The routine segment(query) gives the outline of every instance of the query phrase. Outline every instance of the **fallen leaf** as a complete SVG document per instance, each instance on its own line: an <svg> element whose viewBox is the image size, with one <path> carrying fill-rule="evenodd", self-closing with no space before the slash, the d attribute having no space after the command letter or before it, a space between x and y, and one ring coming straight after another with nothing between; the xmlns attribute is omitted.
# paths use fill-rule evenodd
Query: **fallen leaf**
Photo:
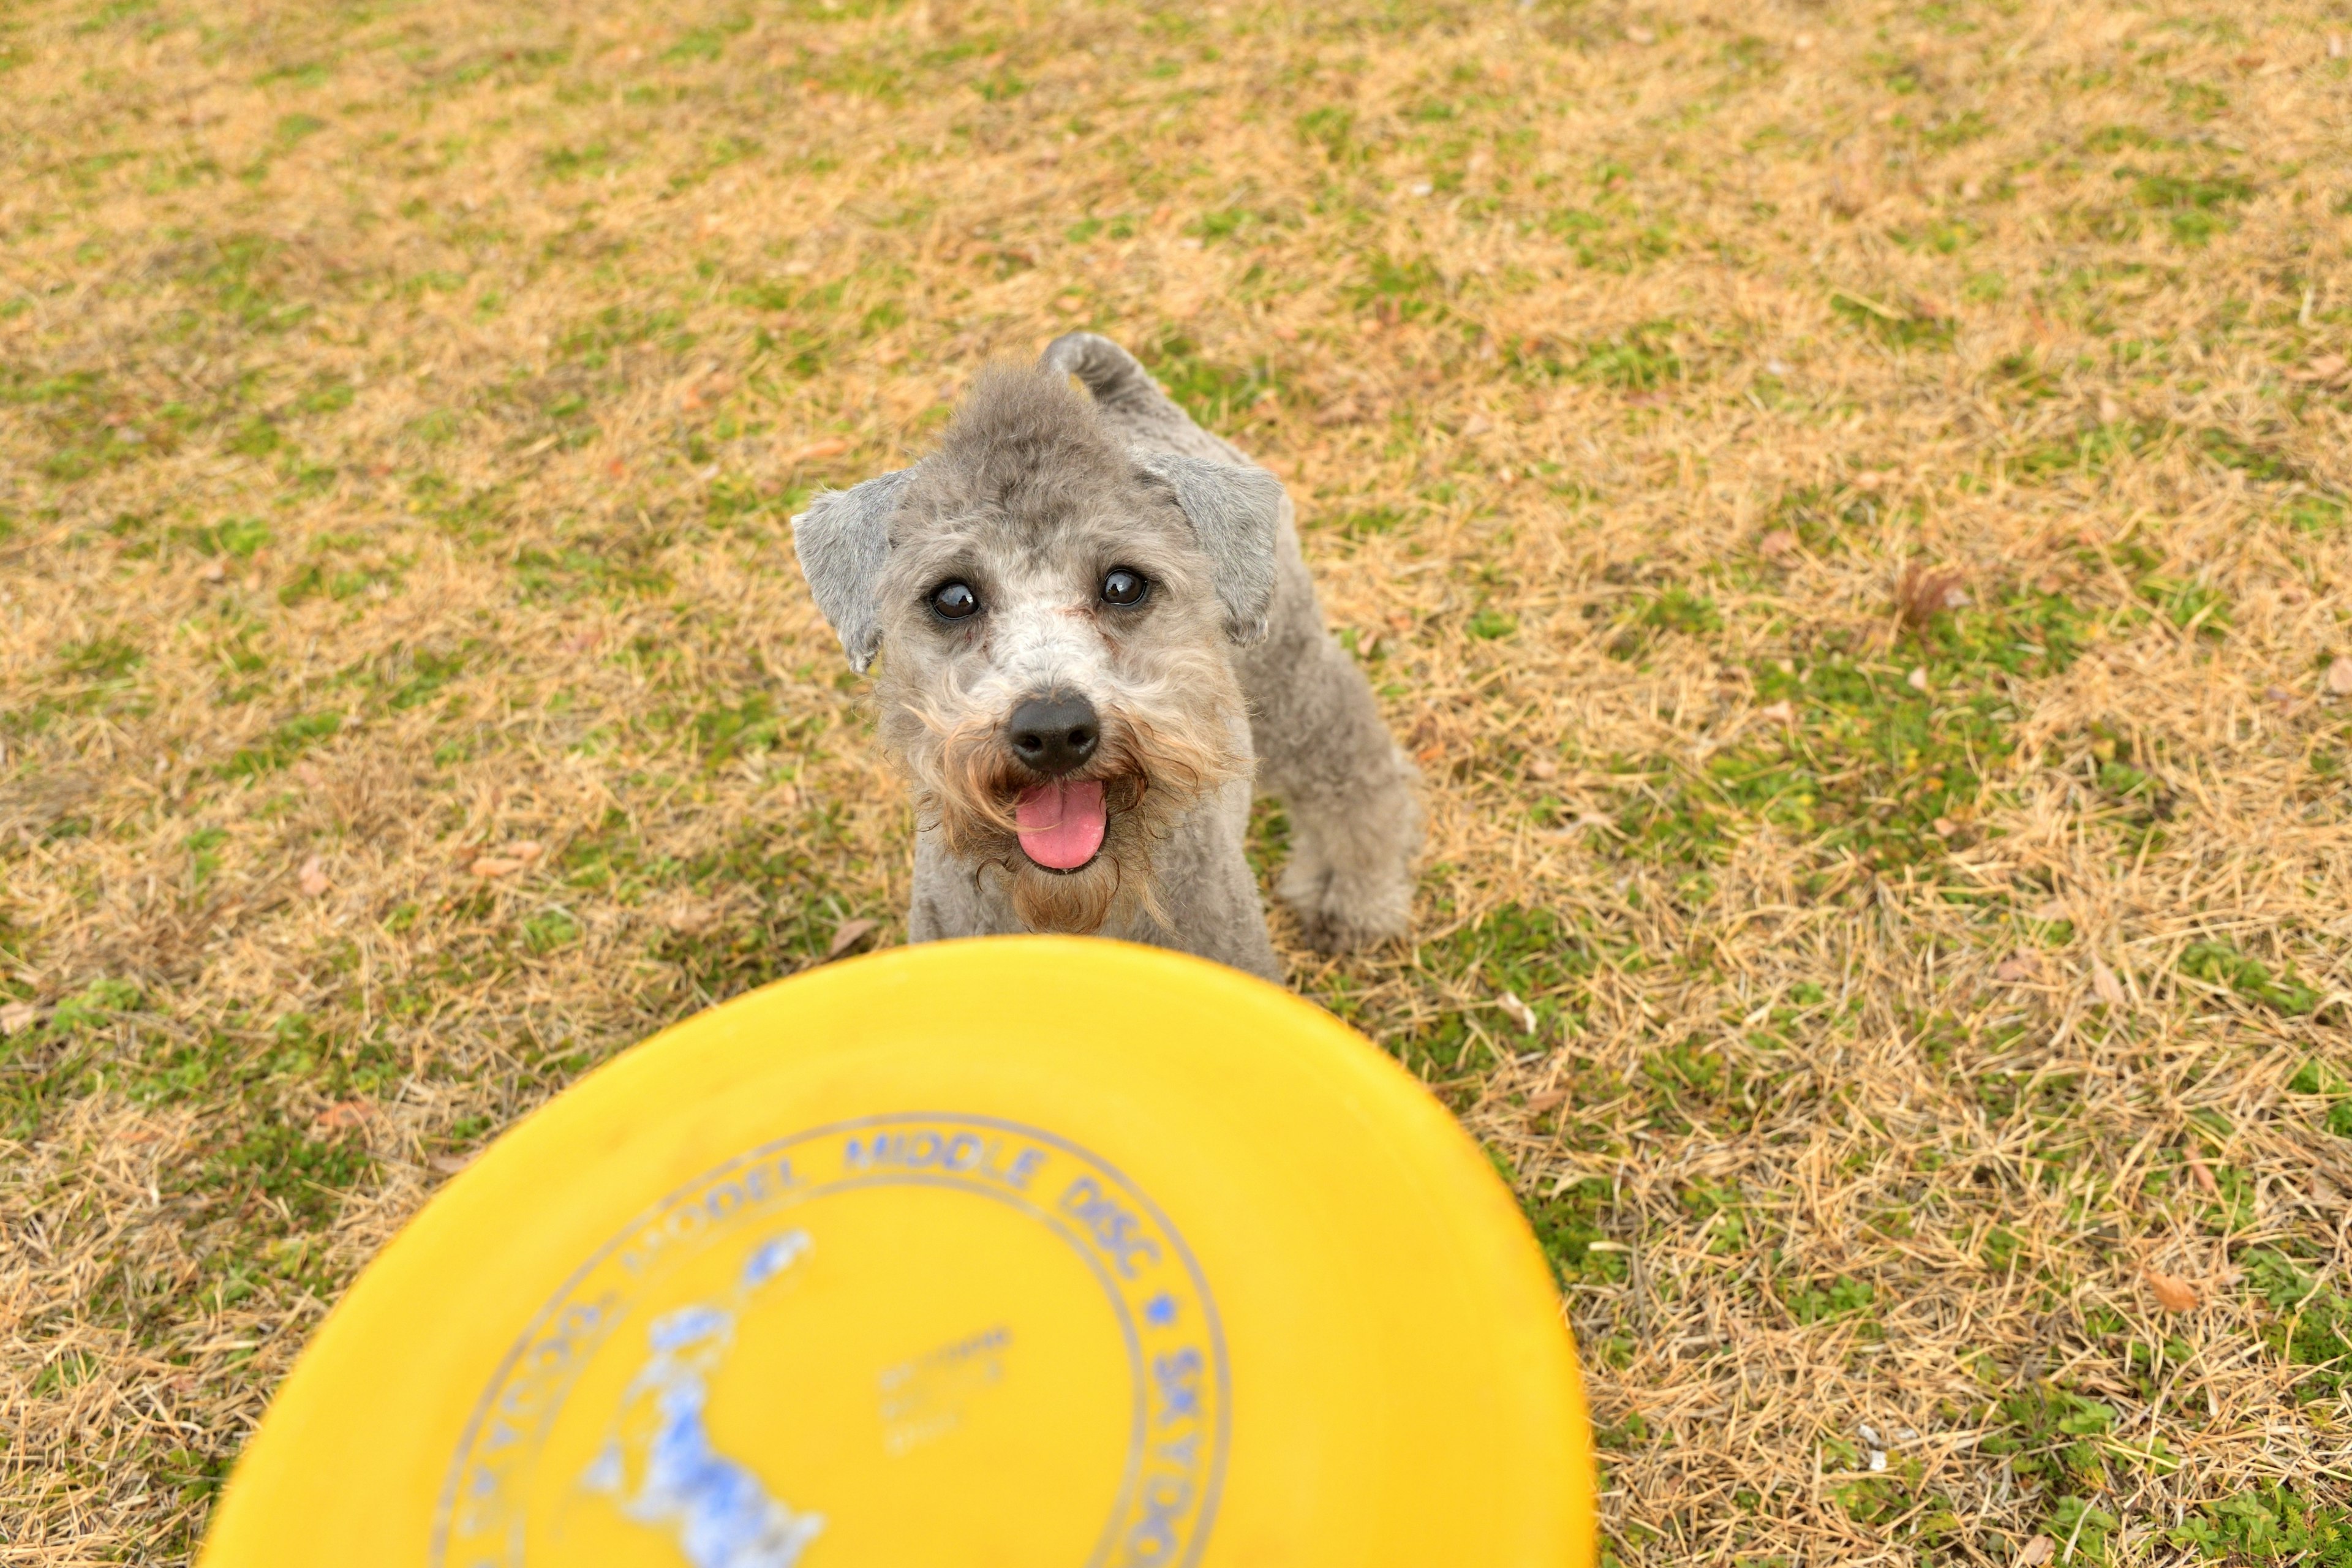
<svg viewBox="0 0 2352 1568"><path fill-rule="evenodd" d="M367 1121L374 1114L374 1106L366 1100L354 1099L330 1105L314 1118L314 1125L322 1131L336 1131L356 1127Z"/></svg>
<svg viewBox="0 0 2352 1568"><path fill-rule="evenodd" d="M1916 626L1925 626L1937 614L1964 607L1972 601L1964 585L1964 575L1955 568L1927 568L1916 563L1906 567L1895 584L1896 605L1904 620Z"/></svg>
<svg viewBox="0 0 2352 1568"><path fill-rule="evenodd" d="M787 455L782 460L789 465L842 455L849 449L849 441L840 437L831 437L812 442Z"/></svg>
<svg viewBox="0 0 2352 1568"><path fill-rule="evenodd" d="M2326 688L2332 695L2352 695L2352 657L2338 656L2330 662L2326 679Z"/></svg>
<svg viewBox="0 0 2352 1568"><path fill-rule="evenodd" d="M1549 1110L1563 1103L1569 1096L1564 1089L1555 1089L1530 1096L1527 1100L1524 1108L1530 1112L1538 1112Z"/></svg>
<svg viewBox="0 0 2352 1568"><path fill-rule="evenodd" d="M2053 898L2045 901L2029 912L2032 919L2046 922L2054 922L2069 919L2068 908L2062 900Z"/></svg>
<svg viewBox="0 0 2352 1568"><path fill-rule="evenodd" d="M2352 368L2342 355L2331 353L2315 356L2302 367L2288 373L2291 379L2307 382L2328 384L2342 381Z"/></svg>
<svg viewBox="0 0 2352 1568"><path fill-rule="evenodd" d="M1626 28L1626 36L1632 42L1642 45L1655 43L1657 36L1652 29L1639 26L1631 26Z"/></svg>
<svg viewBox="0 0 2352 1568"><path fill-rule="evenodd" d="M522 840L509 846L508 852L510 856L527 865L535 861L544 854L543 847L536 840Z"/></svg>
<svg viewBox="0 0 2352 1568"><path fill-rule="evenodd" d="M2146 1278L2159 1305L2168 1311L2182 1312L2192 1310L2201 1305L2201 1298L2193 1284L2182 1278L2151 1268L2146 1271Z"/></svg>
<svg viewBox="0 0 2352 1568"><path fill-rule="evenodd" d="M0 1037L14 1035L32 1026L40 1021L46 1011L38 1005L30 1002L17 1001L0 1006Z"/></svg>
<svg viewBox="0 0 2352 1568"><path fill-rule="evenodd" d="M2102 426L2110 426L2119 423L2122 417L2121 406L2110 393L2101 392L2098 403L2098 416Z"/></svg>
<svg viewBox="0 0 2352 1568"><path fill-rule="evenodd" d="M1557 763L1549 758L1540 756L1531 760L1527 766L1527 774L1532 779L1539 781L1550 781L1557 778L1559 771Z"/></svg>
<svg viewBox="0 0 2352 1568"><path fill-rule="evenodd" d="M1766 706L1759 710L1759 718L1785 724L1795 722L1795 715L1792 705L1790 701L1783 700Z"/></svg>
<svg viewBox="0 0 2352 1568"><path fill-rule="evenodd" d="M1915 667L1906 678L1906 684L1923 694L1930 689L1929 676L1924 667Z"/></svg>
<svg viewBox="0 0 2352 1568"><path fill-rule="evenodd" d="M2210 1194L2218 1194L2218 1184L2210 1170L2195 1152L2191 1151L2187 1155L2187 1163L2193 1179L2201 1190Z"/></svg>
<svg viewBox="0 0 2352 1568"><path fill-rule="evenodd" d="M221 583L226 576L226 564L217 559L209 561L196 571L197 579L209 584Z"/></svg>
<svg viewBox="0 0 2352 1568"><path fill-rule="evenodd" d="M2038 1568L2052 1558L2057 1549L2054 1539L2045 1534L2036 1534L2027 1541L2013 1560L2012 1568Z"/></svg>
<svg viewBox="0 0 2352 1568"><path fill-rule="evenodd" d="M313 898L320 896L330 889L331 882L321 858L314 855L304 861L298 873L298 886L304 896Z"/></svg>
<svg viewBox="0 0 2352 1568"><path fill-rule="evenodd" d="M1531 1007L1513 992L1506 991L1497 997L1497 1005L1520 1026L1524 1033L1533 1037L1539 1031L1539 1021Z"/></svg>
<svg viewBox="0 0 2352 1568"><path fill-rule="evenodd" d="M525 862L509 858L487 855L474 859L469 868L472 875L488 879L508 876L523 869Z"/></svg>
<svg viewBox="0 0 2352 1568"><path fill-rule="evenodd" d="M878 922L873 919L860 918L843 922L836 930L829 944L826 956L828 960L838 958L858 944L877 929Z"/></svg>
<svg viewBox="0 0 2352 1568"><path fill-rule="evenodd" d="M1787 529L1774 529L1762 535L1758 542L1759 551L1768 557L1778 558L1793 553L1799 549L1801 542L1797 534Z"/></svg>
<svg viewBox="0 0 2352 1568"><path fill-rule="evenodd" d="M2013 984L2032 981L2039 976L2039 963L2031 956L2024 953L2011 953L1996 965L1993 972L1996 978Z"/></svg>
<svg viewBox="0 0 2352 1568"><path fill-rule="evenodd" d="M1931 830L1938 837L1949 837L1960 831L1958 825L1949 818L1938 816L1930 825Z"/></svg>
<svg viewBox="0 0 2352 1568"><path fill-rule="evenodd" d="M461 1172L473 1163L475 1155L445 1153L433 1156L427 1162L433 1170L446 1175L454 1175Z"/></svg>
<svg viewBox="0 0 2352 1568"><path fill-rule="evenodd" d="M2126 994L2117 975L2103 960L2094 953L2090 960L2093 988L2098 1000L2111 1009L2120 1010L2126 1006L2127 1000Z"/></svg>

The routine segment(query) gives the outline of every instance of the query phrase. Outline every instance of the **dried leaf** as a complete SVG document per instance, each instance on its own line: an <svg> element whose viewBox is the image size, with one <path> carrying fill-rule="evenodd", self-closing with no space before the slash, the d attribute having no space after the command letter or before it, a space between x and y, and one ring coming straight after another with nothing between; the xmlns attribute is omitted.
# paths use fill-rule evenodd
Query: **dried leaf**
<svg viewBox="0 0 2352 1568"><path fill-rule="evenodd" d="M1994 976L2001 980L2011 983L2020 983L2031 981L2038 977L2040 971L2039 963L2028 953L2015 952L2003 959L1993 970Z"/></svg>
<svg viewBox="0 0 2352 1568"><path fill-rule="evenodd" d="M2191 1150L2187 1155L2187 1163L2196 1184L2208 1194L2218 1194L2219 1189L2217 1181L2210 1170L2197 1153Z"/></svg>
<svg viewBox="0 0 2352 1568"><path fill-rule="evenodd" d="M1906 568L1896 584L1896 604L1903 619L1913 626L1923 626L1937 614L1956 610L1971 603L1962 573L1953 568L1926 568L1916 563Z"/></svg>
<svg viewBox="0 0 2352 1568"><path fill-rule="evenodd" d="M297 879L299 889L304 896L313 898L322 895L329 889L331 883L322 858L314 855L306 859L299 868Z"/></svg>
<svg viewBox="0 0 2352 1568"><path fill-rule="evenodd" d="M471 1154L443 1153L430 1157L427 1163L433 1170L446 1175L455 1175L472 1163L476 1156Z"/></svg>
<svg viewBox="0 0 2352 1568"><path fill-rule="evenodd" d="M1931 689L1927 672L1924 667L1915 667L1906 678L1906 683L1914 689L1925 693Z"/></svg>
<svg viewBox="0 0 2352 1568"><path fill-rule="evenodd" d="M2057 1542L2047 1534L2036 1534L2026 1542L2013 1560L2013 1568L2039 1568L2054 1555Z"/></svg>
<svg viewBox="0 0 2352 1568"><path fill-rule="evenodd" d="M2120 1010L2126 1005L2127 995L2117 973L2095 953L2090 960L2093 990L2098 1001L2111 1009Z"/></svg>
<svg viewBox="0 0 2352 1568"><path fill-rule="evenodd" d="M320 1130L331 1132L357 1127L373 1116L375 1108L372 1102L358 1098L331 1104L314 1118L314 1125Z"/></svg>
<svg viewBox="0 0 2352 1568"><path fill-rule="evenodd" d="M1520 1026L1524 1033L1533 1037L1539 1031L1539 1020L1530 1006L1513 992L1506 991L1497 997L1497 1005Z"/></svg>
<svg viewBox="0 0 2352 1568"><path fill-rule="evenodd" d="M2340 696L2352 695L2352 656L2339 656L2331 660L2326 678L2326 689L2332 694Z"/></svg>
<svg viewBox="0 0 2352 1568"><path fill-rule="evenodd" d="M836 930L829 944L826 956L828 960L838 958L857 945L877 928L878 921L867 918L860 918L843 922Z"/></svg>
<svg viewBox="0 0 2352 1568"><path fill-rule="evenodd" d="M843 455L849 449L849 441L840 437L830 437L811 442L787 455L782 461L789 465Z"/></svg>
<svg viewBox="0 0 2352 1568"><path fill-rule="evenodd" d="M1562 1104L1569 1096L1564 1089L1553 1089L1528 1097L1523 1108L1531 1113L1545 1111Z"/></svg>
<svg viewBox="0 0 2352 1568"><path fill-rule="evenodd" d="M1526 770L1528 776L1535 781L1550 781L1557 778L1559 771L1557 763L1547 757L1538 756L1529 761Z"/></svg>
<svg viewBox="0 0 2352 1568"><path fill-rule="evenodd" d="M11 1036L34 1026L45 1016L46 1009L32 1002L19 1001L0 1005L0 1037Z"/></svg>
<svg viewBox="0 0 2352 1568"><path fill-rule="evenodd" d="M522 840L509 846L507 852L509 856L526 865L535 862L544 854L543 847L536 840Z"/></svg>
<svg viewBox="0 0 2352 1568"><path fill-rule="evenodd" d="M1800 547L1801 542L1797 534L1787 529L1774 529L1762 535L1759 541L1758 548L1766 557L1777 559L1796 552Z"/></svg>
<svg viewBox="0 0 2352 1568"><path fill-rule="evenodd" d="M509 876L524 868L524 862L515 858L486 855L474 859L469 868L474 876L488 879Z"/></svg>
<svg viewBox="0 0 2352 1568"><path fill-rule="evenodd" d="M1759 718L1783 724L1793 723L1796 716L1791 703L1784 699L1759 710Z"/></svg>
<svg viewBox="0 0 2352 1568"><path fill-rule="evenodd" d="M2168 1311L2184 1312L2195 1310L2202 1304L2200 1295L2193 1284L2182 1278L2151 1268L2145 1273L2147 1282L2159 1305Z"/></svg>

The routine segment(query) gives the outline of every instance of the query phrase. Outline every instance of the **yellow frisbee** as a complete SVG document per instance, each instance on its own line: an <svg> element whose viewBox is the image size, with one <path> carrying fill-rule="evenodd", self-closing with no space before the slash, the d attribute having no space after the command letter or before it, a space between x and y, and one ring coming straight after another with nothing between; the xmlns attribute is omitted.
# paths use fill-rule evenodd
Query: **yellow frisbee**
<svg viewBox="0 0 2352 1568"><path fill-rule="evenodd" d="M236 1468L200 1560L205 1568L509 1568L557 1563L635 1568L1447 1568L1585 1567L1594 1557L1593 1468L1575 1361L1546 1265L1506 1188L1475 1144L1417 1083L1343 1024L1272 985L1187 956L1095 940L1008 938L904 948L787 980L690 1019L609 1063L515 1128L438 1194L350 1289L290 1375Z"/></svg>

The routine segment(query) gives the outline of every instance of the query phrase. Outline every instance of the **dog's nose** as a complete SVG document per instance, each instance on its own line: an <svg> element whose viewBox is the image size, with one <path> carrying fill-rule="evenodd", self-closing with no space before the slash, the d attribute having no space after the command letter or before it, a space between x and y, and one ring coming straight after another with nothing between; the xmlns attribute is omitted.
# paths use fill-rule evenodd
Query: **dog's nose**
<svg viewBox="0 0 2352 1568"><path fill-rule="evenodd" d="M1065 774L1083 765L1097 748L1100 731L1095 709L1085 697L1063 691L1024 699L1014 710L1008 723L1008 742L1024 764L1035 773L1049 776Z"/></svg>

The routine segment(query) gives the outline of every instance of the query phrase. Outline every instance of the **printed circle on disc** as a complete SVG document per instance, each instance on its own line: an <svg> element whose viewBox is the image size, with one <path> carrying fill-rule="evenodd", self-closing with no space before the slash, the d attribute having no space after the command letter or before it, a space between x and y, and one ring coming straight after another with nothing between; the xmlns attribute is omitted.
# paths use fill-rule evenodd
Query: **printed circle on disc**
<svg viewBox="0 0 2352 1568"><path fill-rule="evenodd" d="M1545 1264L1484 1154L1416 1082L1331 1016L1263 982L1168 952L1078 939L1006 938L899 949L782 982L688 1020L602 1068L512 1130L438 1193L349 1290L285 1384L231 1479L203 1554L205 1568L335 1563L472 1568L897 1568L908 1564L1160 1568L1181 1564L1590 1564L1593 1548L1592 1459L1574 1361Z"/></svg>

